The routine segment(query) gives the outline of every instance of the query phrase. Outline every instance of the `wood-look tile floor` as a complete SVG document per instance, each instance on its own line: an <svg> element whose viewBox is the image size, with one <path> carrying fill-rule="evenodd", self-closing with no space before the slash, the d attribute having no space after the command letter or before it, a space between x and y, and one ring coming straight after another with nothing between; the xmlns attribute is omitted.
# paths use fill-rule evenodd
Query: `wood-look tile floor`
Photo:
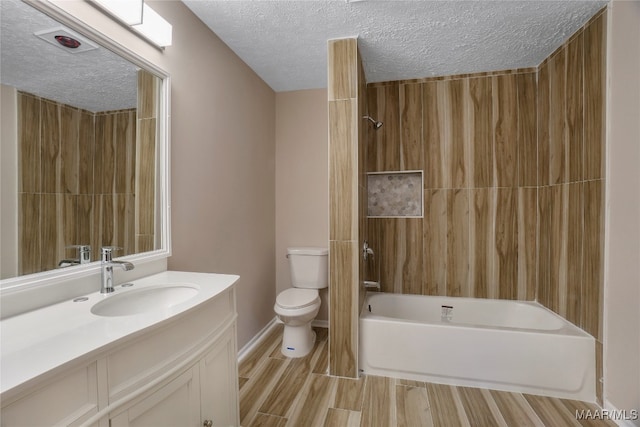
<svg viewBox="0 0 640 427"><path fill-rule="evenodd" d="M477 388L452 386L374 376L351 379L328 376L327 329L316 327L317 339L313 351L306 357L295 359L285 358L280 352L283 325L277 325L269 334L240 364L239 371L241 425L245 427L271 426L278 427L348 426L375 427L414 427L429 426L440 427L547 426L551 427L574 426L616 426L612 421L592 420L576 421L576 410L596 410L597 406L584 402Z"/></svg>

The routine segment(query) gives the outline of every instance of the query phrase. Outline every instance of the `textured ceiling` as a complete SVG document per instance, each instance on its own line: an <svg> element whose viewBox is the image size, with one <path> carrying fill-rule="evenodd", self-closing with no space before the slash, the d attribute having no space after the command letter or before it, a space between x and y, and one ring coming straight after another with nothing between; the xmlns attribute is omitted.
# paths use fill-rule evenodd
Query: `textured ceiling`
<svg viewBox="0 0 640 427"><path fill-rule="evenodd" d="M36 37L33 33L61 26L59 23L18 0L0 0L0 82L32 94L94 112L124 109L136 107L137 87L137 67L102 47L81 53L71 53Z"/></svg>
<svg viewBox="0 0 640 427"><path fill-rule="evenodd" d="M429 1L321 0L279 1L273 0L251 1L181 0L275 91L283 91L327 87L326 44L329 39L358 36L367 82L387 81L537 66L602 7L607 1Z"/></svg>

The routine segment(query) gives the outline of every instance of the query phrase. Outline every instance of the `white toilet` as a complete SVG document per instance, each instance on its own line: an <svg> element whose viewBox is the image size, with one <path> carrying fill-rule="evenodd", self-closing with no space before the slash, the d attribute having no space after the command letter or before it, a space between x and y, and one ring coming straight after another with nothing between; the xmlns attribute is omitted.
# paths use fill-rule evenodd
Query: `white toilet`
<svg viewBox="0 0 640 427"><path fill-rule="evenodd" d="M296 358L306 356L312 349L315 342L315 333L311 328L311 323L318 313L321 302L318 290L328 287L328 249L315 247L293 247L287 249L287 257L289 262L291 278L293 288L287 289L278 294L274 308L275 312L284 324L283 342L281 349L282 354L288 357Z"/></svg>

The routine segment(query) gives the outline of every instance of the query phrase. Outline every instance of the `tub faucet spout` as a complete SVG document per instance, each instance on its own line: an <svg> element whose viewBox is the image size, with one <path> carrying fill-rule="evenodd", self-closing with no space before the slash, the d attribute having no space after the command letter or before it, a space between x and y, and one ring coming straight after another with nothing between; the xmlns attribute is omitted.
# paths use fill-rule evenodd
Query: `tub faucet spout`
<svg viewBox="0 0 640 427"><path fill-rule="evenodd" d="M130 262L115 260L112 259L112 251L119 248L111 247L103 247L101 250L102 257L101 264L101 287L100 294L107 294L114 291L113 282L113 266L118 266L125 271L131 271L135 266Z"/></svg>
<svg viewBox="0 0 640 427"><path fill-rule="evenodd" d="M371 290L376 289L374 290L380 291L381 290L380 283L375 281L371 281L365 280L364 282L364 286L366 290Z"/></svg>

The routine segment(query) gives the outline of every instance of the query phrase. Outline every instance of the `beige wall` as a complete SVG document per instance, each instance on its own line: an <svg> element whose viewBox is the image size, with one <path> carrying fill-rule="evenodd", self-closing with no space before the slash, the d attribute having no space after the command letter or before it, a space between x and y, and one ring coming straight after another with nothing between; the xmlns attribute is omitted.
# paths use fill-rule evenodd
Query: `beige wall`
<svg viewBox="0 0 640 427"><path fill-rule="evenodd" d="M608 138L606 193L605 298L604 350L605 402L621 410L640 409L640 286L640 144L640 48L638 44L640 37L640 2L614 1L610 5L609 15L608 100L607 120ZM635 420L636 425L640 425L640 420Z"/></svg>
<svg viewBox="0 0 640 427"><path fill-rule="evenodd" d="M18 180L17 107L17 91L12 86L0 85L1 104L0 106L2 123L0 127L1 131L0 140L0 182L1 188L0 211L0 279L14 277L18 272Z"/></svg>
<svg viewBox="0 0 640 427"><path fill-rule="evenodd" d="M238 343L241 348L274 317L272 306L275 299L275 269L274 265L275 229L275 93L245 64L180 2L158 2L150 4L173 24L174 45L166 50L172 81L172 226L173 256L169 259L168 269L239 274L241 278L237 285Z"/></svg>
<svg viewBox="0 0 640 427"><path fill-rule="evenodd" d="M55 0L55 3L135 52L160 66L171 75L171 175L172 255L168 264L169 269L240 274L241 278L237 285L238 341L240 348L273 318L273 303L275 299L275 93L215 35L179 1L148 1L149 5L173 25L173 45L162 51L154 48L98 11L87 2Z"/></svg>
<svg viewBox="0 0 640 427"><path fill-rule="evenodd" d="M276 232L275 257L276 279L276 294L291 287L289 268L285 255L287 247L296 246L315 246L328 247L328 140L327 93L326 89L319 89L276 93L276 151L275 155L276 169L276 209L275 222ZM327 291L321 291L322 305L316 320L327 320Z"/></svg>

